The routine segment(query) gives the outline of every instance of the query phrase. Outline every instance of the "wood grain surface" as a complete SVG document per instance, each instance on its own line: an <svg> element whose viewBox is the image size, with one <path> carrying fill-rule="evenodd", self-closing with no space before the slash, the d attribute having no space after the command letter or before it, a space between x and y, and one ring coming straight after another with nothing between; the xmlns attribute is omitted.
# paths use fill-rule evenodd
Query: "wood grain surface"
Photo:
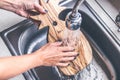
<svg viewBox="0 0 120 80"><path fill-rule="evenodd" d="M60 12L65 9L67 8L58 6L60 0L49 0L49 2L47 2L47 3L41 0L41 3L43 7L47 10L48 10L48 13L43 15L42 14L35 16L31 16L32 19L36 20L41 21L41 23L39 27L40 29L46 26L50 26L49 27L48 42L54 42L62 39L63 34L64 35L63 33L66 28L65 25L65 21L59 19L59 17L58 17ZM90 63L92 59L92 51L90 46L88 42L82 32L80 30L80 35L79 35L80 37L78 43L79 47L78 47L77 51L79 54L75 60L70 63L71 64L65 67L58 67L59 70L65 75L74 75L83 69L89 64L90 64Z"/></svg>

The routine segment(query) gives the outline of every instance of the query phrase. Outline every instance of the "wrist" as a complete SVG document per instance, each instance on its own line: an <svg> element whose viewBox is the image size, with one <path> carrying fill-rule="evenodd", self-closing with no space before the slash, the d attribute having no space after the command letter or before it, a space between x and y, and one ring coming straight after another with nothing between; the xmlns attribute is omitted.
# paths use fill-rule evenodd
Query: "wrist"
<svg viewBox="0 0 120 80"><path fill-rule="evenodd" d="M31 54L30 54L32 58L33 64L34 62L33 67L43 66L42 65L43 63L40 56L40 52L38 53L39 52L35 52Z"/></svg>

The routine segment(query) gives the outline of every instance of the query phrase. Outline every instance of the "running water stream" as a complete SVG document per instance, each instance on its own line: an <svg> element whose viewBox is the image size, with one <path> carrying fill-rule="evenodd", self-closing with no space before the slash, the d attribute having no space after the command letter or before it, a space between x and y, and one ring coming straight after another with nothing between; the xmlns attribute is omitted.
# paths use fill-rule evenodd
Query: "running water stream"
<svg viewBox="0 0 120 80"><path fill-rule="evenodd" d="M68 77L69 76L63 76L60 72L61 78L60 80L109 80L108 75L107 77L108 73L107 75L104 70L98 63L95 59L94 56L90 64L85 68L81 71L76 74L76 75ZM67 28L64 32L63 40L62 40L65 45L68 46L74 46L74 48L77 44L78 45L79 38L80 32L80 30L74 30L76 31L67 30ZM96 52L95 54L97 54ZM94 54L94 51L93 52Z"/></svg>

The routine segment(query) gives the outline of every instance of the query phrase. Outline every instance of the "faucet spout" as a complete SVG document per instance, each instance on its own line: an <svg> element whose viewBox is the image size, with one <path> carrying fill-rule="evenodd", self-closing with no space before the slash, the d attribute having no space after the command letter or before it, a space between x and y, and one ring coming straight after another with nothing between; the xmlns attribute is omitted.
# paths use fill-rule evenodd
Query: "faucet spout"
<svg viewBox="0 0 120 80"><path fill-rule="evenodd" d="M80 27L82 20L81 14L78 12L79 8L79 6L85 1L83 0L77 0L77 1L74 6L72 10L72 12L70 12L67 16L65 22L66 20L66 27L71 30L77 30L79 27L80 29Z"/></svg>
<svg viewBox="0 0 120 80"><path fill-rule="evenodd" d="M79 6L85 1L83 0L77 0L72 10L72 11L71 15L74 16L75 16L76 13L77 15L79 8Z"/></svg>

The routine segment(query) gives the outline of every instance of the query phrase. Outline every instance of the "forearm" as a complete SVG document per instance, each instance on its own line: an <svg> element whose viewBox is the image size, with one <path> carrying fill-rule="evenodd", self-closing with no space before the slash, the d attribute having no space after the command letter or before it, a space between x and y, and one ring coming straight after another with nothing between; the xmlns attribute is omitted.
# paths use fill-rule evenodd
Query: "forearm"
<svg viewBox="0 0 120 80"><path fill-rule="evenodd" d="M8 57L4 58L0 58L0 80L4 80L15 76L28 70L37 66L39 65L35 62L38 62L36 56L37 55L33 55L31 54L29 55L20 56Z"/></svg>
<svg viewBox="0 0 120 80"><path fill-rule="evenodd" d="M18 4L19 3L14 0L0 0L0 8L3 9L15 12L15 8Z"/></svg>

